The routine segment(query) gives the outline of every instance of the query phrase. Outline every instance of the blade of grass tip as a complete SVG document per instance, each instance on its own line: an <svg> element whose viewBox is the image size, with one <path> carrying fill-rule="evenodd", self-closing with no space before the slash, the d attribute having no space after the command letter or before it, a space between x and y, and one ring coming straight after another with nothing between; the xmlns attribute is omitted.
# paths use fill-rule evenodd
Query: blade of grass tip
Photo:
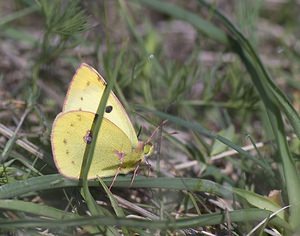
<svg viewBox="0 0 300 236"><path fill-rule="evenodd" d="M108 188L101 178L99 177L98 176L98 180L108 196L110 200L112 206L115 212L118 217L124 217L125 219L125 215L124 212L121 207L119 207L118 203L114 197L112 193ZM129 236L130 234L126 227L123 226L121 227L123 235L127 235Z"/></svg>
<svg viewBox="0 0 300 236"><path fill-rule="evenodd" d="M105 191L109 198L113 208L115 212L118 217L125 217L125 215L122 209L122 208L119 207L117 202L112 193L108 188L101 178L99 177L98 176L98 180Z"/></svg>
<svg viewBox="0 0 300 236"><path fill-rule="evenodd" d="M250 43L228 19L220 12L217 9L213 8L203 0L198 0L198 2L210 9L220 18L224 25L231 34L232 40L235 47L232 49L237 49L236 52L241 58L251 76L253 83L256 87L264 103L272 128L283 167L289 200L289 203L292 205L290 213L290 221L292 226L296 228L300 220L300 204L299 200L300 196L300 179L298 174L287 143L285 135L284 126L281 116L280 108L282 109L291 123L296 133L299 134L300 122L299 116L288 100L272 81L270 77Z"/></svg>

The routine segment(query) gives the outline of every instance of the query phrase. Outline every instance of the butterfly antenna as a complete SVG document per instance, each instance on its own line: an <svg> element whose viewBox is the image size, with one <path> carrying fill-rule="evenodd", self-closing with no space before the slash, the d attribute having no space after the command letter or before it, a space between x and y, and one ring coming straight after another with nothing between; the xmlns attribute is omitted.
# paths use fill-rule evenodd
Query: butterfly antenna
<svg viewBox="0 0 300 236"><path fill-rule="evenodd" d="M155 129L152 133L151 135L145 143L146 144L151 143L151 139L152 140L154 136L162 126L166 124L168 120L163 120Z"/></svg>
<svg viewBox="0 0 300 236"><path fill-rule="evenodd" d="M135 178L137 175L138 170L140 169L141 165L143 165L142 161L140 159L139 163L138 161L134 171L133 175L131 179L130 187L131 187L133 183ZM144 161L146 165L148 168L148 177L150 174L151 164L149 163L146 157L145 157Z"/></svg>
<svg viewBox="0 0 300 236"><path fill-rule="evenodd" d="M139 137L141 133L142 130L142 126L140 126L138 132L137 133L137 137Z"/></svg>
<svg viewBox="0 0 300 236"><path fill-rule="evenodd" d="M120 162L120 164L117 170L116 171L115 175L109 188L110 191L115 181L121 170L123 163L125 155L125 153L121 152L116 150L115 153L117 156Z"/></svg>

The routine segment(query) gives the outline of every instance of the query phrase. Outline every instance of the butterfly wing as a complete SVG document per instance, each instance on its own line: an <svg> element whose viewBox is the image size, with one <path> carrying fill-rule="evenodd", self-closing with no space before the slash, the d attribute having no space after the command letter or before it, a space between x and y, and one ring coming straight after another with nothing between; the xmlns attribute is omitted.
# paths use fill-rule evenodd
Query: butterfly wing
<svg viewBox="0 0 300 236"><path fill-rule="evenodd" d="M86 146L90 142L86 140L88 135L90 139L95 138L90 130L95 116L95 113L84 111L67 111L59 114L54 121L51 136L52 150L55 163L60 173L71 178L79 178L81 167ZM92 179L98 176L103 177L114 176L118 167L121 165L120 154L124 154L123 164L119 172L125 174L135 169L136 164L142 157L142 153L136 151L132 146L132 144L126 133L108 119L103 118L96 145L94 152L94 156L89 173L88 179Z"/></svg>
<svg viewBox="0 0 300 236"><path fill-rule="evenodd" d="M101 76L98 72L87 64L83 63L77 70L71 82L64 102L63 111L64 112L75 110L89 111L93 113L96 113L98 107L104 91L106 84L105 80ZM111 106L112 110L109 112L105 112L104 117L111 121L118 127L126 134L133 144L137 144L138 141L136 135L135 131L129 118L124 108L118 99L112 91L108 99L107 106Z"/></svg>

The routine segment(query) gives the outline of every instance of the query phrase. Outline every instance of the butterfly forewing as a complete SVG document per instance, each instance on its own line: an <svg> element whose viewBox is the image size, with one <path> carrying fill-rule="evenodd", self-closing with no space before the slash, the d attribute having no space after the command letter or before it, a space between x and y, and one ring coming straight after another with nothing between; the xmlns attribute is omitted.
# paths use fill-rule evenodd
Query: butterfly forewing
<svg viewBox="0 0 300 236"><path fill-rule="evenodd" d="M88 111L94 113L96 113L99 104L103 94L106 84L105 80L93 68L83 63L77 70L72 80L68 90L67 95L65 99L63 108L63 112L72 111ZM107 102L107 106L109 112L105 111L104 117L112 122L128 136L134 146L137 145L138 140L137 139L135 131L129 118L125 110L122 105L113 92L112 91Z"/></svg>

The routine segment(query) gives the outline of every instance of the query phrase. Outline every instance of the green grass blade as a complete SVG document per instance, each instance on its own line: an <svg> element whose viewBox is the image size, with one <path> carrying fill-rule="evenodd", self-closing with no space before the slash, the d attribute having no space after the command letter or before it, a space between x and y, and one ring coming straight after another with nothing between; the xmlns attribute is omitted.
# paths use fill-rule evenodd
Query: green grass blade
<svg viewBox="0 0 300 236"><path fill-rule="evenodd" d="M77 218L80 216L78 215L73 213L67 212L51 207L45 205L37 204L31 202L27 202L19 200L15 200L3 199L5 200L0 200L0 209L10 210L15 211L19 211L28 213L41 216L50 217L54 219L61 219L65 218L66 219Z"/></svg>
<svg viewBox="0 0 300 236"><path fill-rule="evenodd" d="M148 178L140 176L136 176L134 181L131 187L138 188L160 188L176 190L180 190L201 191L213 193L222 196L231 196L233 192L211 181L207 180L203 180L195 178L162 178L164 177L156 178ZM54 189L61 188L82 186L82 182L78 180L72 180L64 177L58 174L53 175L41 176L19 181L13 183L0 186L0 199L18 197L22 195L27 194L31 192ZM114 184L114 187L119 187L128 188L131 183L131 176L118 176ZM100 186L98 181L91 180L89 182L89 186ZM111 183L112 178L106 178L102 181L107 184ZM26 185L26 188L22 187Z"/></svg>
<svg viewBox="0 0 300 236"><path fill-rule="evenodd" d="M249 209L237 210L226 213L216 213L206 214L195 217L184 218L173 220L151 220L133 219L123 218L105 217L101 216L81 217L77 219L70 219L50 220L40 219L18 220L0 220L0 228L3 229L32 228L39 227L50 228L75 227L89 225L93 225L110 226L119 225L138 228L155 229L172 229L172 230L188 228L197 226L197 227L220 224L226 222L227 218L232 222L238 223L262 221L270 215L269 211L258 209ZM291 230L288 224L283 220L278 217L273 217L270 221L272 225L285 229L288 233Z"/></svg>
<svg viewBox="0 0 300 236"><path fill-rule="evenodd" d="M118 204L118 203L114 197L112 193L108 188L104 182L101 178L98 178L98 180L108 196L112 206L115 212L117 217L125 217L125 215L123 210ZM122 227L122 231L123 235L130 235L130 234L126 227Z"/></svg>
<svg viewBox="0 0 300 236"><path fill-rule="evenodd" d="M257 207L261 209L265 209L274 212L279 211L281 208L282 207L278 205L272 201L265 197L255 193L251 191L249 191L242 189L235 188L233 189L234 193L235 193L246 200L253 206ZM281 212L277 215L280 217L283 219L284 219L284 214L285 213Z"/></svg>
<svg viewBox="0 0 300 236"><path fill-rule="evenodd" d="M91 144L86 146L86 147L83 160L81 169L80 178L81 178L83 183L83 187L82 192L85 199L89 208L89 209L93 215L103 214L103 212L99 211L96 203L89 191L88 186L88 179L87 181L88 174L93 158L96 145L97 138L101 125L107 101L111 90L113 86L113 81L106 86L97 111L97 115L96 115L92 125L91 129L90 129L94 137Z"/></svg>
<svg viewBox="0 0 300 236"><path fill-rule="evenodd" d="M94 152L96 145L98 136L106 106L108 98L114 85L117 76L117 72L118 72L123 58L124 50L120 54L117 63L115 72L113 76L107 76L110 78L109 82L105 88L100 102L92 126L90 130L95 138L92 141L90 145L87 145L85 151L81 169L80 177L82 181L82 192L83 196L87 203L89 209L93 215L102 215L105 213L98 206L94 199L89 190L88 179L87 180L89 170L94 156ZM111 232L115 232L115 229L109 228L108 230ZM99 230L104 231L103 227Z"/></svg>

